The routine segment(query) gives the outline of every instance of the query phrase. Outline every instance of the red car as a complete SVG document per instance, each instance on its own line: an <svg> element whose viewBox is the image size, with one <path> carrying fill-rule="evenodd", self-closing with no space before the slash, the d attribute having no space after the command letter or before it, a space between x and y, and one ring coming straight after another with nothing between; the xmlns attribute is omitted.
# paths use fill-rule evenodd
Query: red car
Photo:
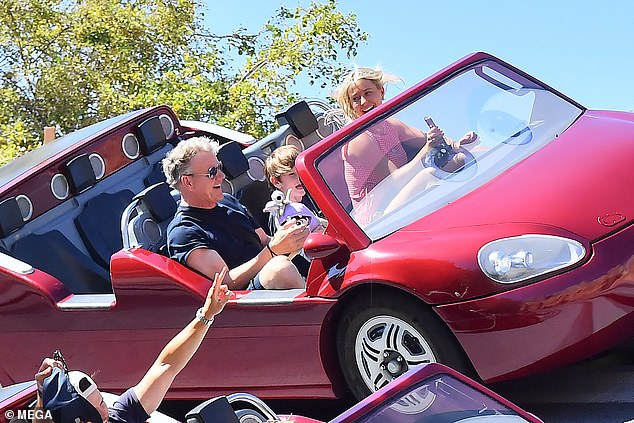
<svg viewBox="0 0 634 423"><path fill-rule="evenodd" d="M333 419L328 423L352 423L361 421L369 423L403 423L429 421L440 422L504 422L509 423L542 422L539 418L523 410L499 395L450 368L437 363L432 363L416 367ZM282 421L297 423L319 423L318 420L298 415L278 415L264 402L251 394L237 393L208 400L188 412L183 420L189 423L214 423ZM32 405L35 400L35 382L31 381L0 389L0 422L4 416L7 422L15 418L46 417L46 410L34 410ZM170 423L178 421L157 411L150 416L149 423ZM105 401L110 402L117 397L104 392Z"/></svg>
<svg viewBox="0 0 634 423"><path fill-rule="evenodd" d="M317 208L329 224L324 234L311 234L303 247L311 260L306 290L238 292L219 316L197 355L175 381L168 397L198 399L244 390L265 398L335 398L350 390L360 399L420 363L441 362L489 383L518 378L590 357L633 336L634 278L632 271L634 200L625 193L634 176L628 160L634 149L634 114L589 110L527 74L490 55L477 52L463 58L332 134L333 114L300 102L277 116L281 129L261 140L241 144L196 122L181 123L168 107L155 107L114 118L49 143L0 169L0 357L0 383L4 385L31 378L43 357L59 347L76 369L98 373L95 380L107 391L120 391L136 383L165 343L190 320L211 282L164 255L165 227L175 210L177 200L161 180L159 161L174 144L193 135L211 135L224 143L219 154L228 171L224 190L238 196L258 220L265 221L262 210L270 195L262 174L263 159L278 145L291 143L305 150L298 159L298 172ZM387 177L361 202L352 204L344 169L345 145L384 119L396 119L425 130L424 117L430 116L453 140L472 130L478 132L478 142L462 150L466 164L455 172L443 172L434 157L421 163L438 178L432 186L408 187L406 202L394 209L384 206L405 188Z"/></svg>

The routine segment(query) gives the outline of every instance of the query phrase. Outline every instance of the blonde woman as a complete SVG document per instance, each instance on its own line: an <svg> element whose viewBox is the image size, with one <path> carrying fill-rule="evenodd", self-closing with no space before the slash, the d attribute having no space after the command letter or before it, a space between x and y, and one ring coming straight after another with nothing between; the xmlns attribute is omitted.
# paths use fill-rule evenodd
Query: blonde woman
<svg viewBox="0 0 634 423"><path fill-rule="evenodd" d="M423 161L431 149L439 145L444 140L444 132L439 128L434 126L427 132L414 128L395 118L387 118L375 124L344 146L342 151L346 180L355 211L355 217L361 224L368 223L379 213L385 214L400 206L415 193L424 190L437 182L433 168L424 166ZM336 91L334 96L342 110L349 119L353 120L369 112L379 106L384 101L386 84L400 81L400 79L377 68L359 67L347 75L343 82ZM457 143L452 144L455 148L476 141L477 135L473 132L469 132ZM406 151L404 147L405 143L419 150L416 156L408 162ZM446 171L455 171L465 164L459 163L460 156L455 163L447 163ZM386 189L370 194L383 181Z"/></svg>

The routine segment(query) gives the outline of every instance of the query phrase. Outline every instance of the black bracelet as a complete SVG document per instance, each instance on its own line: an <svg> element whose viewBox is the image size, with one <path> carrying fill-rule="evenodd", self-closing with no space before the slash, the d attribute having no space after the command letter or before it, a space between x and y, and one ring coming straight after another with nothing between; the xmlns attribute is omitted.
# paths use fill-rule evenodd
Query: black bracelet
<svg viewBox="0 0 634 423"><path fill-rule="evenodd" d="M267 242L266 247L270 253L272 257L278 256L277 255L277 254L273 252L273 251Z"/></svg>

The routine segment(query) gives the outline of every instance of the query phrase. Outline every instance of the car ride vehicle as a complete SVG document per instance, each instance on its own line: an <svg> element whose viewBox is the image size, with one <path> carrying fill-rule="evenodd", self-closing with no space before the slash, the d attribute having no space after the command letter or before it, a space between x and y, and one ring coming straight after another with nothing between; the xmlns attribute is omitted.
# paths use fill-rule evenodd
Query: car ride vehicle
<svg viewBox="0 0 634 423"><path fill-rule="evenodd" d="M431 363L416 367L329 421L329 423L351 423L355 422L398 423L433 421L438 422L505 422L510 423L531 422L538 423L543 421L478 383L448 367L438 363ZM319 423L319 421L302 415L277 415L261 398L245 393L236 393L212 398L200 404L185 414L183 421L190 423L249 423L268 422ZM46 410L34 410L36 383L31 381L0 389L0 416L11 417L45 415ZM170 423L179 421L157 410L147 420L152 423ZM104 393L105 402L111 402L117 397L109 393Z"/></svg>
<svg viewBox="0 0 634 423"><path fill-rule="evenodd" d="M299 102L278 115L279 130L260 140L246 140L199 122L181 122L168 106L158 106L119 116L65 136L0 168L0 351L0 384L5 385L29 378L49 350L62 347L68 359L87 372L97 372L98 386L116 392L134 384L162 346L191 318L190 313L209 288L212 281L164 256L165 230L179 199L162 181L159 161L179 140L204 134L221 141L220 158L226 169L225 191L237 196L266 228L262 209L270 197L263 173L263 161L278 145L293 144L302 150L296 166L309 197L329 224L324 233L310 234L303 247L311 261L304 290L237 291L186 369L178 376L167 398L201 399L245 390L263 398L338 398L351 392L360 400L419 364L440 362L487 383L523 377L590 357L633 337L634 286L632 248L634 201L626 190L634 175L628 160L634 148L634 113L590 110L526 73L487 53L473 53L441 70L359 118L342 126L324 103ZM421 161L436 177L433 185L407 187L410 194L399 208L384 207L405 187L387 178L368 194L362 208L352 203L344 170L345 145L388 117L425 129L425 117L431 117L450 139L475 130L479 141L460 150L466 158L463 168L446 173L431 160ZM418 152L408 147L410 158Z"/></svg>

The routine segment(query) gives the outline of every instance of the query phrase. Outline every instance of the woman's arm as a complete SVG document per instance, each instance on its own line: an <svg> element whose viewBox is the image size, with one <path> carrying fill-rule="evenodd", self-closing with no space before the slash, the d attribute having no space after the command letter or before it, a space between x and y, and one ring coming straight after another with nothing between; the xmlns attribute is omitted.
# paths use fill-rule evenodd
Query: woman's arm
<svg viewBox="0 0 634 423"><path fill-rule="evenodd" d="M221 312L228 301L231 294L226 285L222 284L227 269L223 268L220 273L215 275L213 284L208 293L205 303L200 310L202 318L197 314L190 323L165 346L154 363L139 383L133 389L139 401L145 410L149 414L155 411L163 400L174 379L190 360L201 344L213 320L214 316Z"/></svg>

